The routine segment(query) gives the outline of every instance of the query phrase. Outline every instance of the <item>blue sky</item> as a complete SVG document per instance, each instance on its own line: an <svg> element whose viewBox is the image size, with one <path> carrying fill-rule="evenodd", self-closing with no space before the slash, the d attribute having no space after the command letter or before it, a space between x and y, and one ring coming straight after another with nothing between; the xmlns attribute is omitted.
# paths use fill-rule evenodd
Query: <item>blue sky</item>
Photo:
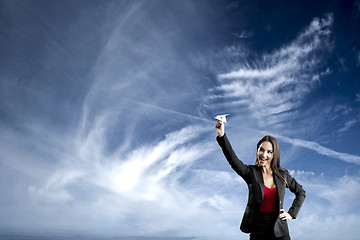
<svg viewBox="0 0 360 240"><path fill-rule="evenodd" d="M360 218L360 155L358 139L360 132L360 1L218 1L212 0L184 1L166 0L132 1L83 1L0 0L0 146L1 150L0 161L0 232L3 239L9 235L36 236L133 237L132 239L248 239L247 235L240 232L239 225L247 199L247 186L230 168L215 140L214 115L230 112L226 131L238 156L247 164L254 164L256 143L263 135L270 134L278 138L281 150L281 162L303 186L308 195L297 219L289 222L291 235L295 239L356 239L360 232L358 225ZM286 209L290 206L293 195L288 191L285 202Z"/></svg>

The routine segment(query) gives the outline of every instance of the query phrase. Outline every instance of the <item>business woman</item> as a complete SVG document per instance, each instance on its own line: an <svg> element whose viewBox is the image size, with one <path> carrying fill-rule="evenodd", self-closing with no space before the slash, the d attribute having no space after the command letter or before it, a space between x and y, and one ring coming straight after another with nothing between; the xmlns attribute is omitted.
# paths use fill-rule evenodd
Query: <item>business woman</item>
<svg viewBox="0 0 360 240"><path fill-rule="evenodd" d="M257 143L257 152L255 165L245 165L235 154L224 130L224 124L219 120L214 127L218 133L217 140L227 160L235 172L243 178L247 184L249 190L248 201L240 227L241 231L246 233L250 233L250 240L289 240L290 238L287 221L296 218L306 196L302 187L290 174L286 169L280 167L280 154L278 141L273 136L265 136ZM289 188L290 191L295 194L295 198L289 210L285 211L283 208L283 204L285 192L285 188Z"/></svg>

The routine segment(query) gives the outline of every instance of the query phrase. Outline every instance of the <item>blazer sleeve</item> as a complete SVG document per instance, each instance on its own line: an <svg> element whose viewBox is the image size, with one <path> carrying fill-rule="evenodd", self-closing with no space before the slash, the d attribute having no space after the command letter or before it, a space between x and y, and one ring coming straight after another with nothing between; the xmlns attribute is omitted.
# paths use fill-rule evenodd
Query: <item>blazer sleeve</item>
<svg viewBox="0 0 360 240"><path fill-rule="evenodd" d="M296 219L297 216L304 201L306 197L306 193L305 191L299 183L290 175L285 174L287 175L286 178L289 190L295 194L295 198L293 201L292 205L289 210L288 213L294 218L292 219Z"/></svg>
<svg viewBox="0 0 360 240"><path fill-rule="evenodd" d="M234 171L239 175L247 182L249 179L250 174L251 170L249 166L245 164L240 160L238 158L233 150L231 145L226 135L226 134L222 137L217 136L217 141L221 148L227 160Z"/></svg>

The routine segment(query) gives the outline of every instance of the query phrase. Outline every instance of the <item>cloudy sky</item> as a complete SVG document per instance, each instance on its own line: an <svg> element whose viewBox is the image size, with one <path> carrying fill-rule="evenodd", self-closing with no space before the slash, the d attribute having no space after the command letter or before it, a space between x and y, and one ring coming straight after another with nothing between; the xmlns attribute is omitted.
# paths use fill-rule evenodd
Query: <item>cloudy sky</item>
<svg viewBox="0 0 360 240"><path fill-rule="evenodd" d="M217 240L248 239L247 235L240 232L239 225L247 199L247 185L230 168L215 140L215 114L230 113L226 131L238 156L247 164L254 164L256 143L263 135L270 134L278 138L281 150L281 162L304 187L307 197L297 219L289 222L291 235L295 239L357 239L359 235L360 207L360 152L359 148L360 120L360 0L295 1L153 0L138 1L54 0L0 0L0 209L0 238L5 239L10 235L67 237L77 235L85 238L148 239L176 239ZM290 207L294 195L287 191L285 207Z"/></svg>

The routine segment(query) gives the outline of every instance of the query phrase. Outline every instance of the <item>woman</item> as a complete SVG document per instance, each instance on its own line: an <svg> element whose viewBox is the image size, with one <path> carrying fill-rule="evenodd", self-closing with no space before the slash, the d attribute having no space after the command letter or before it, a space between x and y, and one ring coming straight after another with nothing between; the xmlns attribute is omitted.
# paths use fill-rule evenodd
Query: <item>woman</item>
<svg viewBox="0 0 360 240"><path fill-rule="evenodd" d="M224 130L224 125L221 120L216 123L215 128L218 134L217 140L222 149L225 156L234 171L244 179L248 186L249 191L248 202L243 217L240 228L244 233L250 233L250 240L280 240L289 240L290 238L287 222L287 220L296 218L306 196L302 186L295 181L291 176L287 170L280 167L280 154L278 141L273 136L265 136L257 143L257 152L255 165L247 165L238 159L232 148ZM295 199L287 213L283 208L283 203L285 192L285 188L289 188L289 190L295 194Z"/></svg>

